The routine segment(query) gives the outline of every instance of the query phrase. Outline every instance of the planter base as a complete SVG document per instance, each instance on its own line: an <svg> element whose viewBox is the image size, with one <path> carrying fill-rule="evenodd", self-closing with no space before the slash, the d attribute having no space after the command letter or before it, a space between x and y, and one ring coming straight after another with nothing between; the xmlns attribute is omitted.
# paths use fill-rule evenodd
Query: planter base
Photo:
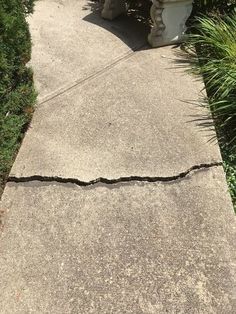
<svg viewBox="0 0 236 314"><path fill-rule="evenodd" d="M186 28L185 24L191 13L192 9L192 0L178 1L165 1L153 0L153 4L150 11L151 18L154 24L148 37L148 41L152 47L156 47L173 44L180 43L183 41Z"/></svg>
<svg viewBox="0 0 236 314"><path fill-rule="evenodd" d="M151 18L153 22L153 26L147 40L152 47L157 47L179 43L183 41L186 28L185 24L191 13L193 0L152 0L153 3L150 12ZM124 0L105 0L104 7L101 14L103 18L107 19L112 20L118 16L126 12L126 5Z"/></svg>

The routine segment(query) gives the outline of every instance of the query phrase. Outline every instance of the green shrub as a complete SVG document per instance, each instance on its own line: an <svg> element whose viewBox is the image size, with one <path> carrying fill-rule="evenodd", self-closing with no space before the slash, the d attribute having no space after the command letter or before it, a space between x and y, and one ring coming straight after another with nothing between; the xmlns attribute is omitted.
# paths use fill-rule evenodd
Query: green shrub
<svg viewBox="0 0 236 314"><path fill-rule="evenodd" d="M230 193L232 198L235 210L236 212L236 154L233 153L225 147L222 150L222 155L224 167L226 173L226 177L229 188Z"/></svg>
<svg viewBox="0 0 236 314"><path fill-rule="evenodd" d="M31 43L28 25L25 18L28 13L32 12L33 8L33 0L0 0L0 184L4 179L11 166L25 128L30 119L34 102L36 97L34 89L31 69L25 65L30 60L31 50Z"/></svg>
<svg viewBox="0 0 236 314"><path fill-rule="evenodd" d="M35 0L22 0L24 11L25 15L26 14L34 13L33 12Z"/></svg>

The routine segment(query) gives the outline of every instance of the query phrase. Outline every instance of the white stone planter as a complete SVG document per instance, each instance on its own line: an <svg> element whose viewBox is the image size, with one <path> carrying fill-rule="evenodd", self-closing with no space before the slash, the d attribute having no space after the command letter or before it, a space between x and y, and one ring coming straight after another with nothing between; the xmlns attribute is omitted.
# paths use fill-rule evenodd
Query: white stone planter
<svg viewBox="0 0 236 314"><path fill-rule="evenodd" d="M186 25L185 24L191 13L193 0L152 0L153 3L150 11L152 22L153 20L153 26L150 33L148 37L148 41L152 47L158 47L182 42L183 40L186 29ZM102 13L103 18L112 20L113 19L126 11L125 0L105 0L104 7Z"/></svg>
<svg viewBox="0 0 236 314"><path fill-rule="evenodd" d="M193 0L152 0L153 4L151 8L151 17L154 24L151 32L148 37L148 40L152 47L156 47L182 42L186 28L185 24L191 13Z"/></svg>

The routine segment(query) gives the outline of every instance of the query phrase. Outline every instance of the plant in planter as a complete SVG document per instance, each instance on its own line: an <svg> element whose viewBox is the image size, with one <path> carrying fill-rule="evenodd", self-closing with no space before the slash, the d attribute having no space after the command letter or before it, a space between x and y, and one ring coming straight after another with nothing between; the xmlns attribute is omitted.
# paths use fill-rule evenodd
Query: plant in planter
<svg viewBox="0 0 236 314"><path fill-rule="evenodd" d="M182 42L186 28L185 24L192 11L192 6L193 0L152 0L152 4L150 12L151 18L153 22L153 26L150 33L148 37L148 41L152 47L156 47ZM112 20L118 16L126 11L126 4L125 0L105 0L104 7L102 13L103 18Z"/></svg>

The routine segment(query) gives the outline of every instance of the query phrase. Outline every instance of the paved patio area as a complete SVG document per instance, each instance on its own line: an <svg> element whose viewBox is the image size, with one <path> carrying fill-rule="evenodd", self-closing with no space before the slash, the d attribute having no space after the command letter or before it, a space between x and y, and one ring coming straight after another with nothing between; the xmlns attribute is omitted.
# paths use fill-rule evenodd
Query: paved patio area
<svg viewBox="0 0 236 314"><path fill-rule="evenodd" d="M235 313L236 303L236 219L228 192L219 149L210 120L205 120L209 112L195 104L201 99L203 84L186 73L179 61L179 48L173 47L150 49L146 43L147 28L130 17L122 17L115 21L109 22L101 19L95 3L83 0L38 0L34 14L29 20L33 42L32 65L39 94L37 110L11 172L1 203L3 214L3 225L0 240L0 313L80 313L84 314L133 313L137 314L176 313Z"/></svg>

